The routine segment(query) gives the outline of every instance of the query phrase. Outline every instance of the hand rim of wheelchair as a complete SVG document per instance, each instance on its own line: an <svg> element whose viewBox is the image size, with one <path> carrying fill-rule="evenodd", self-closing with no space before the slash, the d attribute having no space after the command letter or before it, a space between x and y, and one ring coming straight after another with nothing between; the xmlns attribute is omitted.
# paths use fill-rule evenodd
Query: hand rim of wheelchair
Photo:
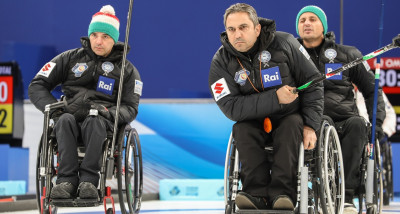
<svg viewBox="0 0 400 214"><path fill-rule="evenodd" d="M319 161L324 164L318 164L322 167L318 167L318 173L322 181L319 189L324 192L319 195L324 195L324 200L321 199L322 207L325 213L342 213L344 208L344 192L345 188L344 183L344 175L343 160L342 156L340 143L339 138L335 129L326 119L321 127L321 132L324 132L324 134L319 136L321 137L320 142L318 146L319 152L323 152L323 154L319 153L323 159Z"/></svg>
<svg viewBox="0 0 400 214"><path fill-rule="evenodd" d="M118 189L119 189L118 194L121 210L122 213L139 213L141 205L141 199L143 191L143 172L141 151L141 147L139 137L137 132L133 127L128 134L125 140L121 140L125 143L119 143L118 147L118 151L125 151L125 155L119 155L117 159L117 170L123 170L117 173ZM129 187L127 191L127 186Z"/></svg>

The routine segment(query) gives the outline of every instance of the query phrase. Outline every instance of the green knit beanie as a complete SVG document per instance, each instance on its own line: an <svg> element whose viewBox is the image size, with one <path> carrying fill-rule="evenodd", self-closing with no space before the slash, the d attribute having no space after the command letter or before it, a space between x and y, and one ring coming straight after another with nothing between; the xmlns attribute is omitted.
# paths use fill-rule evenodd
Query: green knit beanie
<svg viewBox="0 0 400 214"><path fill-rule="evenodd" d="M317 6L312 5L308 6L303 7L297 15L296 20L296 31L299 36L298 25L299 19L302 14L306 12L310 12L315 14L320 20L323 26L324 31L323 32L324 36L327 32L328 28L327 19L326 15L322 9Z"/></svg>
<svg viewBox="0 0 400 214"><path fill-rule="evenodd" d="M120 24L119 19L115 16L115 12L113 7L110 5L106 5L101 8L100 12L98 12L92 16L92 19L88 30L88 34L89 38L90 36L93 32L101 32L107 34L112 38L113 38L114 42L117 43L119 38L119 28Z"/></svg>

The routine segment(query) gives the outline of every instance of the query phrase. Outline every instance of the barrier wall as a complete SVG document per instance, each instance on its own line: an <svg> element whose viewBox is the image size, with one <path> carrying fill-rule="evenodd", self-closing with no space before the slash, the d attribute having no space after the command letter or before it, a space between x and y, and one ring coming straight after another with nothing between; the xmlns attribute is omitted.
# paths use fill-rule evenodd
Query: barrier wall
<svg viewBox="0 0 400 214"><path fill-rule="evenodd" d="M25 194L28 189L28 171L29 161L28 163L29 156L29 152L28 148L23 148L11 147L7 144L0 144L0 195L16 195Z"/></svg>
<svg viewBox="0 0 400 214"><path fill-rule="evenodd" d="M144 175L144 193L155 193L159 191L159 181L165 179L223 179L225 154L229 136L233 123L222 114L216 104L212 102L202 103L151 103L143 99L139 107L139 116L132 124L139 132L142 148ZM29 148L29 193L35 193L35 168L37 147L42 131L42 113L35 109L32 104L24 104L25 116L25 124L26 128L23 143L24 147ZM400 157L395 154L400 154L400 143L393 143L393 150L394 188L395 192L400 192ZM18 168L12 168L13 171Z"/></svg>

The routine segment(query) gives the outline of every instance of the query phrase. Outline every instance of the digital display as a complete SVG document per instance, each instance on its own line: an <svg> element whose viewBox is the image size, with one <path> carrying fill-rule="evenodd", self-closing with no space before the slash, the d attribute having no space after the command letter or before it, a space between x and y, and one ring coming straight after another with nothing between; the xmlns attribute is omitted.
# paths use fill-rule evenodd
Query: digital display
<svg viewBox="0 0 400 214"><path fill-rule="evenodd" d="M380 73L380 84L389 101L392 105L396 113L397 117L396 133L389 139L393 142L400 142L400 57L389 57L387 58L381 58L380 62L381 66ZM376 58L367 61L372 70L375 72L376 66Z"/></svg>
<svg viewBox="0 0 400 214"><path fill-rule="evenodd" d="M11 76L0 76L0 134L12 134L13 122L13 77Z"/></svg>

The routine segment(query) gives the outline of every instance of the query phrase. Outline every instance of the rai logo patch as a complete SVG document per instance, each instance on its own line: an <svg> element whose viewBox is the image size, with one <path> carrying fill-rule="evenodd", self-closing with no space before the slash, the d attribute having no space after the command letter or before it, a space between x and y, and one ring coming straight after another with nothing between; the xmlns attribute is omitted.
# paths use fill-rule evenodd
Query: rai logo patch
<svg viewBox="0 0 400 214"><path fill-rule="evenodd" d="M262 80L264 87L265 88L280 85L282 84L282 82L279 68L278 66L267 69L265 69L261 71L262 77L263 78Z"/></svg>
<svg viewBox="0 0 400 214"><path fill-rule="evenodd" d="M326 78L330 80L342 80L342 74L341 72L334 74L328 74L335 70L343 66L342 65L341 63L328 63L326 64L325 65L325 70Z"/></svg>
<svg viewBox="0 0 400 214"><path fill-rule="evenodd" d="M96 91L98 91L108 95L112 95L113 90L115 81L115 79L109 78L102 76L100 76L98 82Z"/></svg>

